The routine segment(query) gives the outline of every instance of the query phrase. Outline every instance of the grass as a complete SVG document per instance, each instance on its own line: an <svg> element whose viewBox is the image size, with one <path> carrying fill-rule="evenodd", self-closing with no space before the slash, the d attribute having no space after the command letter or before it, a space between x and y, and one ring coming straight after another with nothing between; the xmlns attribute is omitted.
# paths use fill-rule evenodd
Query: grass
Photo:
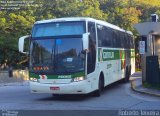
<svg viewBox="0 0 160 116"><path fill-rule="evenodd" d="M160 84L158 85L153 85L146 82L143 84L144 87L157 90L160 90Z"/></svg>

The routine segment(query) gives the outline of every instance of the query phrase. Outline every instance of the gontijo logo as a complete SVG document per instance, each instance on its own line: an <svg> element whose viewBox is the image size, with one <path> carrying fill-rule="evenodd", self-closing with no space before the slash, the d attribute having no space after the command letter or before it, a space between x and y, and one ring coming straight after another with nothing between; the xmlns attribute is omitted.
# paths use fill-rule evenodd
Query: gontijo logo
<svg viewBox="0 0 160 116"><path fill-rule="evenodd" d="M39 75L40 79L47 79L47 76L45 75Z"/></svg>
<svg viewBox="0 0 160 116"><path fill-rule="evenodd" d="M103 59L113 59L114 57L114 52L107 52L103 51Z"/></svg>

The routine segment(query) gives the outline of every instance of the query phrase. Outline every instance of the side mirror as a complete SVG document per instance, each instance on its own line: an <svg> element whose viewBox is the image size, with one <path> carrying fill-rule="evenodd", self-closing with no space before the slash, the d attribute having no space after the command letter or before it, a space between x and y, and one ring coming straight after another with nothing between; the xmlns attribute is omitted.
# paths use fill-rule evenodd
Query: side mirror
<svg viewBox="0 0 160 116"><path fill-rule="evenodd" d="M30 35L26 35L26 36L21 37L20 36L18 45L19 49L19 53L20 52L24 54L28 54L30 52L27 51L26 53L24 50L25 43L24 45L25 41L25 39L29 38L28 39L30 38Z"/></svg>
<svg viewBox="0 0 160 116"><path fill-rule="evenodd" d="M83 50L87 51L89 48L89 37L90 33L84 33L82 38L83 44Z"/></svg>

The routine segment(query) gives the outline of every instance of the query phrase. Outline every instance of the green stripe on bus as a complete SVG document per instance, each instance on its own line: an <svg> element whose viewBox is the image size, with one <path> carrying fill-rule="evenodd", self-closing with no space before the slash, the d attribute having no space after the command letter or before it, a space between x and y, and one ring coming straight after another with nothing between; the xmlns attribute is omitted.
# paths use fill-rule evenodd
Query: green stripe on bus
<svg viewBox="0 0 160 116"><path fill-rule="evenodd" d="M69 74L71 75L65 74L67 75L63 74L65 75L46 75L47 77L47 79L69 79L66 77L74 78L78 77L85 76L85 72L78 72L80 73ZM39 74L31 73L29 73L29 77L32 78L30 77L35 78L40 79L40 78ZM44 73L44 75L45 75L45 74Z"/></svg>
<svg viewBox="0 0 160 116"><path fill-rule="evenodd" d="M123 60L127 58L134 58L135 56L135 50L134 49L126 50L111 50L99 48L98 51L98 61L105 61L112 60L116 60L120 59Z"/></svg>
<svg viewBox="0 0 160 116"><path fill-rule="evenodd" d="M34 73L29 72L29 77L32 78L30 77L40 79L39 75L38 75Z"/></svg>

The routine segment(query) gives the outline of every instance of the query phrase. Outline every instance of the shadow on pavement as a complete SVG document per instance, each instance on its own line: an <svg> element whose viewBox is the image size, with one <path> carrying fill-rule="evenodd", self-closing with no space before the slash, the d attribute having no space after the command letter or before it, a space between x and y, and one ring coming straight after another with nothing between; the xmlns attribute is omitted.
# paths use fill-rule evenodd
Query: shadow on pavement
<svg viewBox="0 0 160 116"><path fill-rule="evenodd" d="M36 99L39 101L77 101L89 99L89 95L52 95L54 96L50 95L52 96L46 98Z"/></svg>
<svg viewBox="0 0 160 116"><path fill-rule="evenodd" d="M112 89L116 89L117 88L121 85L124 84L123 80L119 80L121 81L116 82L105 87L103 91L102 92L100 97L95 97L93 94L93 92L85 95L86 94L82 95L81 94L77 95L71 94L65 95L67 94L63 95L59 95L55 94L57 95L52 95L48 97L44 98L37 99L37 101L81 101L94 98L99 98L105 94L107 92L111 91Z"/></svg>

